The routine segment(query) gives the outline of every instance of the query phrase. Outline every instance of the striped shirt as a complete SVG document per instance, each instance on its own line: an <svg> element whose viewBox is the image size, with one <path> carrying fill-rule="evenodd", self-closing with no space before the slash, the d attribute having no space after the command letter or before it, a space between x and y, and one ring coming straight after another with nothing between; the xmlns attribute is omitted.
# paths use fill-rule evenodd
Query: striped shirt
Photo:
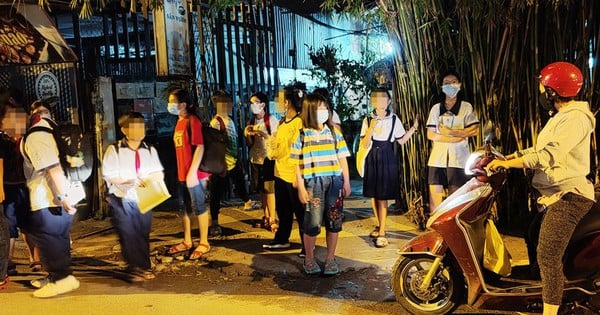
<svg viewBox="0 0 600 315"><path fill-rule="evenodd" d="M342 174L342 169L338 159L347 158L350 154L345 141L340 131L334 128L336 139L335 143L330 128L325 125L322 130L308 129L304 129L292 145L290 156L290 161L292 164L299 165L304 179L309 179L324 176L336 176Z"/></svg>

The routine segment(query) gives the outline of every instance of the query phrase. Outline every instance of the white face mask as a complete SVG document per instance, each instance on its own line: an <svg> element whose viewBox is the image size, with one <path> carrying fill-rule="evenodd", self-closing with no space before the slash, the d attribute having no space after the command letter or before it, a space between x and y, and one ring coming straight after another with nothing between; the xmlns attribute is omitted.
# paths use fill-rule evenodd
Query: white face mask
<svg viewBox="0 0 600 315"><path fill-rule="evenodd" d="M168 103L167 105L167 109L170 114L175 115L179 115L180 110L178 109L179 103Z"/></svg>
<svg viewBox="0 0 600 315"><path fill-rule="evenodd" d="M317 120L319 124L323 124L324 123L328 120L329 116L329 110L325 109L318 109L317 112Z"/></svg>
<svg viewBox="0 0 600 315"><path fill-rule="evenodd" d="M261 104L262 103L251 103L250 107L253 114L260 114L263 110Z"/></svg>

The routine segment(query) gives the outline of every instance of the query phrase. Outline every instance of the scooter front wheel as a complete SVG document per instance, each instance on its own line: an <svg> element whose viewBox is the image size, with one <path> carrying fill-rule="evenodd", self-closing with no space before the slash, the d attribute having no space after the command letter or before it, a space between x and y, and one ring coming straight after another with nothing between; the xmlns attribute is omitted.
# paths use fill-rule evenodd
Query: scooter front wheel
<svg viewBox="0 0 600 315"><path fill-rule="evenodd" d="M459 273L452 272L451 268L443 263L439 265L438 269L429 286L425 289L421 288L423 280L433 264L434 258L430 257L408 258L403 258L399 259L393 269L391 277L391 285L395 296L397 300L405 309L413 314L446 314L451 312L459 303L464 287L464 282Z"/></svg>

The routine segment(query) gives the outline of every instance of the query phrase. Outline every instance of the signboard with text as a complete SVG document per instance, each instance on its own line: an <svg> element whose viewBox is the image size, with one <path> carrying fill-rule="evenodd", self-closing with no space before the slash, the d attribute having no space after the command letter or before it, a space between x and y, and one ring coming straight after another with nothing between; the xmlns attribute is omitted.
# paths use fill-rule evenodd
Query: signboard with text
<svg viewBox="0 0 600 315"><path fill-rule="evenodd" d="M164 4L162 8L158 8L153 10L156 57L156 67L158 76L178 75L188 76L192 75L190 59L190 42L187 0L164 0Z"/></svg>
<svg viewBox="0 0 600 315"><path fill-rule="evenodd" d="M0 66L13 65L28 65L52 63L67 62L76 62L77 58L62 36L52 23L48 16L38 5L30 4L24 4L20 3L14 6L8 5L0 5Z"/></svg>

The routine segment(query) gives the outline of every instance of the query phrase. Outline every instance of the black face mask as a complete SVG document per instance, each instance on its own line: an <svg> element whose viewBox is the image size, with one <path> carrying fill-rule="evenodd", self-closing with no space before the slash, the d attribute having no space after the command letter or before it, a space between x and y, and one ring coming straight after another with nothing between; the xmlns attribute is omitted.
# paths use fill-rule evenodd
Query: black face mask
<svg viewBox="0 0 600 315"><path fill-rule="evenodd" d="M540 105L544 110L549 111L551 116L552 116L553 112L556 110L554 106L556 100L556 96L551 93L551 92L547 90L543 93L541 93L538 99Z"/></svg>

